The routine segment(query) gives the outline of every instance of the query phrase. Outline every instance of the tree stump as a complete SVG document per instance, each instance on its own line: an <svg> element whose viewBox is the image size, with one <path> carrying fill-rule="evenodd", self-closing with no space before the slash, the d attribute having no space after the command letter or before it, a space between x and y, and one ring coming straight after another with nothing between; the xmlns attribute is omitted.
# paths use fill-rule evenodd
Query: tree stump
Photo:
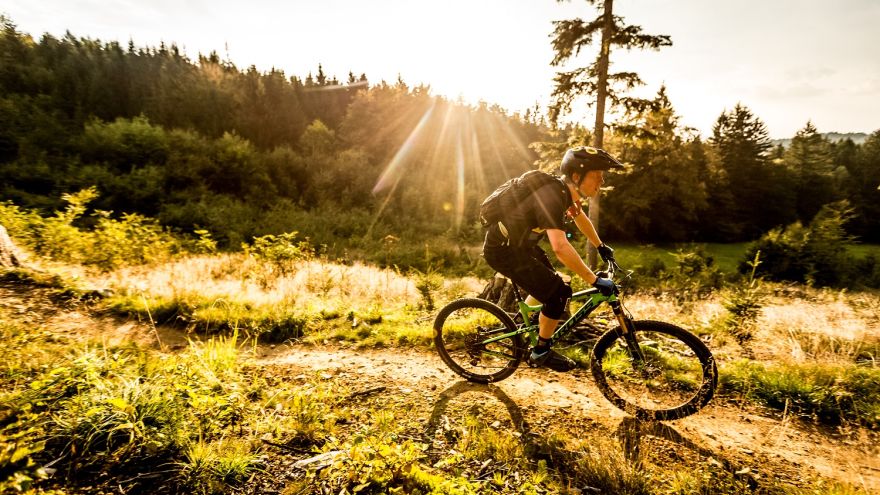
<svg viewBox="0 0 880 495"><path fill-rule="evenodd" d="M517 301L513 288L513 284L505 277L501 273L497 273L487 284L482 291L477 297L494 303L506 311L513 312L518 310Z"/></svg>
<svg viewBox="0 0 880 495"><path fill-rule="evenodd" d="M9 236L5 228L0 224L0 267L9 269L22 266L21 257L18 250Z"/></svg>

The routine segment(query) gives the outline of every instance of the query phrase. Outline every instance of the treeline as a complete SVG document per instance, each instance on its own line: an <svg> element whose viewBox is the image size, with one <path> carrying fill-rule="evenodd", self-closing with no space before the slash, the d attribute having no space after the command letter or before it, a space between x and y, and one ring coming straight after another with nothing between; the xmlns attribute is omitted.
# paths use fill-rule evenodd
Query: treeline
<svg viewBox="0 0 880 495"><path fill-rule="evenodd" d="M481 199L507 178L535 166L554 168L566 147L588 142L588 133L582 127L549 128L537 111L513 115L494 105L469 106L431 95L429 86L410 87L403 81L370 83L364 74L340 81L320 70L302 79L276 71L242 70L212 54L191 61L173 45L147 49L66 35L62 40L45 34L38 42L18 31L12 21L3 17L0 49L0 199L47 212L62 209L61 194L96 186L99 196L92 204L95 209L138 213L155 217L164 225L180 230L209 229L223 245L234 247L256 235L295 231L339 254L354 248L383 262L401 257L406 249L451 263L470 252L457 248L480 241L474 214ZM764 124L743 105L722 113L707 143L682 125L662 89L650 107L621 119L610 128L606 146L633 166L628 175L611 178L601 228L607 238L656 242L668 241L751 240L772 228L797 221L808 222L824 205L845 199L852 210L848 231L866 241L880 241L880 131L861 144L828 142L809 122L788 148L772 147Z"/></svg>
<svg viewBox="0 0 880 495"><path fill-rule="evenodd" d="M616 235L644 241L746 241L755 239L769 230L797 222L808 224L825 205L845 201L848 232L864 241L877 242L880 238L880 131L873 132L861 146L850 140L832 142L822 136L810 121L798 131L787 148L773 147L764 123L741 103L720 115L707 142L682 126L662 87L652 105L641 113L629 116L617 125L611 143L625 161L633 165L631 174L609 178L614 189L607 195L605 228Z"/></svg>
<svg viewBox="0 0 880 495"><path fill-rule="evenodd" d="M275 71L240 70L212 54L192 62L175 47L139 48L66 35L62 40L45 34L38 42L19 32L11 21L3 18L0 58L0 196L19 205L49 211L64 208L60 195L95 185L100 195L92 204L96 209L135 212L157 217L165 225L191 231L196 225L212 230L221 242L233 247L254 235L298 230L319 243L333 243L335 239L436 236L446 232L476 232L466 215L477 200L507 176L529 169L536 156L526 145L543 137L540 126L486 105L472 107L431 96L427 87L410 87L404 82L368 84L364 74L341 83L319 71L303 80Z"/></svg>

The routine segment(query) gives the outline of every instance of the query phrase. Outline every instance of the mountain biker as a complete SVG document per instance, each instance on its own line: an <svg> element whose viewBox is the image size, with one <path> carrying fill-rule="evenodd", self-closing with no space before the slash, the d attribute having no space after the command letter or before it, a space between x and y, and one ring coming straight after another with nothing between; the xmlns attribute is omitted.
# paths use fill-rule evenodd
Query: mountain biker
<svg viewBox="0 0 880 495"><path fill-rule="evenodd" d="M568 268L605 295L611 295L617 288L608 278L600 278L590 269L567 239L564 225L566 217L572 220L606 262L614 258L613 249L603 243L592 223L581 208L580 199L596 195L604 181L604 171L623 168L619 162L604 150L590 147L580 147L567 150L562 159L558 177L546 174L556 180L546 180L543 184L504 208L501 220L488 226L483 248L483 256L491 267L507 277L543 304L539 318L539 339L530 356L531 363L565 372L575 367L575 362L550 349L551 339L573 290L554 269L538 243L545 232L556 257Z"/></svg>

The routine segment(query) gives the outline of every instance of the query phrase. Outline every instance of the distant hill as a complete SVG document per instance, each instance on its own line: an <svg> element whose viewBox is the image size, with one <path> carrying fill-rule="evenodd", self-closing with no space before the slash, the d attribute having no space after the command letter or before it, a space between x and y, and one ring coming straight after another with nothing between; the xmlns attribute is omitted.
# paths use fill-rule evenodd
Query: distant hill
<svg viewBox="0 0 880 495"><path fill-rule="evenodd" d="M865 133L848 133L828 132L821 135L832 142L844 141L842 140L850 139L857 144L862 144L869 135ZM780 144L786 148L790 145L792 138L788 138L784 139L775 139L771 141L774 147Z"/></svg>

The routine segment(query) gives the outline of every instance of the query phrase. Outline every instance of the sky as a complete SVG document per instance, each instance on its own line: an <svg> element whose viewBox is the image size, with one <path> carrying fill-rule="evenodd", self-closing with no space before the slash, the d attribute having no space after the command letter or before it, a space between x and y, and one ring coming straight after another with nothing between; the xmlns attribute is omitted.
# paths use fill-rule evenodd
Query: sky
<svg viewBox="0 0 880 495"><path fill-rule="evenodd" d="M62 37L67 30L77 36L147 46L175 43L192 58L215 51L242 69L254 64L262 72L275 67L302 78L322 64L325 73L344 81L350 72L365 73L371 82L404 80L409 85L428 84L433 93L471 103L497 104L512 112L549 104L555 71L587 65L596 55L589 49L565 68L550 67L553 20L596 17L596 10L584 0L561 2L550 0L61 0L0 0L0 12L10 17L19 30L37 38L46 32ZM638 72L647 84L632 94L651 97L665 83L668 95L682 122L708 138L719 115L742 102L767 125L771 138L788 138L811 121L822 132L872 132L880 128L880 0L615 0L613 11L628 23L640 25L646 33L671 35L673 46L654 51L612 52L612 70ZM570 117L592 127L593 116L582 100Z"/></svg>

